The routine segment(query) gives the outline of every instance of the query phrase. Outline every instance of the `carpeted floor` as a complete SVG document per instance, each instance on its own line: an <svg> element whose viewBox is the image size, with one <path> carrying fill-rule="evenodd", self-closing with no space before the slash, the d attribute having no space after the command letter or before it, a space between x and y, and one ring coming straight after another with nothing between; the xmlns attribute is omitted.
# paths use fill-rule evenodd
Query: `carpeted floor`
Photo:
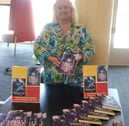
<svg viewBox="0 0 129 126"><path fill-rule="evenodd" d="M128 120L129 116L129 66L110 66L108 72L108 78L109 88L114 88L118 89L119 96L121 103L122 109L124 114L125 122L126 126L129 126L129 118Z"/></svg>

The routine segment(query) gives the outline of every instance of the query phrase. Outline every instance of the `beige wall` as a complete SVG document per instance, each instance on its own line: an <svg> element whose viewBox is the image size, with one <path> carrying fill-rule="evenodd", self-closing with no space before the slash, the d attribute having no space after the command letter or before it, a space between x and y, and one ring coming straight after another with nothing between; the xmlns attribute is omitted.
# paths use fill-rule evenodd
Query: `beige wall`
<svg viewBox="0 0 129 126"><path fill-rule="evenodd" d="M96 47L96 51L95 55L91 58L90 64L96 64L94 65L101 64L108 64L109 49L110 41L111 22L112 13L113 1L114 0L76 0L76 4L79 17L79 23L85 25L87 28L88 32L90 35Z"/></svg>
<svg viewBox="0 0 129 126"><path fill-rule="evenodd" d="M0 0L0 4L10 4L10 0Z"/></svg>

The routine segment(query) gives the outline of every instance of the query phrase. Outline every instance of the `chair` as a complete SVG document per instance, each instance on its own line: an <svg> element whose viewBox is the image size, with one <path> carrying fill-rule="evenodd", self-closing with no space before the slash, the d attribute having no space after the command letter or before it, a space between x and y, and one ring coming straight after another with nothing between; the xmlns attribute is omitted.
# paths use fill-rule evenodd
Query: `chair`
<svg viewBox="0 0 129 126"><path fill-rule="evenodd" d="M7 31L3 33L2 32L1 38L3 42L7 42L7 47L9 47L9 43L14 43L14 56L16 56L16 37L14 35L14 31L10 30L11 31Z"/></svg>

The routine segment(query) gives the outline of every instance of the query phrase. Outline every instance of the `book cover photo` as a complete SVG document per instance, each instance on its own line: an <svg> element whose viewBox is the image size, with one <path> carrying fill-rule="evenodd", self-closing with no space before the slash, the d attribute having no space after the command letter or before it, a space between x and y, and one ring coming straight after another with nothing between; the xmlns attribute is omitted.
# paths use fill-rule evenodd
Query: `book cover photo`
<svg viewBox="0 0 129 126"><path fill-rule="evenodd" d="M12 95L15 96L25 96L25 88L26 80L25 79L17 78L13 78L12 81L12 86L13 84L12 89Z"/></svg>
<svg viewBox="0 0 129 126"><path fill-rule="evenodd" d="M74 74L75 69L77 62L76 58L77 60L77 55L79 54L75 54L64 52L62 57L60 66L59 67L59 73L68 74Z"/></svg>
<svg viewBox="0 0 129 126"><path fill-rule="evenodd" d="M97 98L98 96L101 101L102 107L103 108L109 110L120 112L121 112L122 108L121 107L115 99L115 98L111 96L107 96L99 94L97 94Z"/></svg>
<svg viewBox="0 0 129 126"><path fill-rule="evenodd" d="M27 78L28 82L28 84L27 82L28 86L39 86L40 84L40 67L29 67L28 70L28 80Z"/></svg>
<svg viewBox="0 0 129 126"><path fill-rule="evenodd" d="M96 83L95 76L87 76L85 77L84 78L84 86L85 92L96 92Z"/></svg>
<svg viewBox="0 0 129 126"><path fill-rule="evenodd" d="M106 82L107 80L107 66L102 65L104 66L100 65L98 66L97 67L97 81L100 82Z"/></svg>

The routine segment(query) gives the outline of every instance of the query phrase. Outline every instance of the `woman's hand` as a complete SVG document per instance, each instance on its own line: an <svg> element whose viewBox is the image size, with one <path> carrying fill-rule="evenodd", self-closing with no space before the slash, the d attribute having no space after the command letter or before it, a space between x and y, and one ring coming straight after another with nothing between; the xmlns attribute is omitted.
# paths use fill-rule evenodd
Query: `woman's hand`
<svg viewBox="0 0 129 126"><path fill-rule="evenodd" d="M60 61L55 57L49 56L48 59L48 61L52 62L55 66L59 67L60 63Z"/></svg>
<svg viewBox="0 0 129 126"><path fill-rule="evenodd" d="M78 53L77 60L78 61L79 61L83 59L83 56L79 54Z"/></svg>

